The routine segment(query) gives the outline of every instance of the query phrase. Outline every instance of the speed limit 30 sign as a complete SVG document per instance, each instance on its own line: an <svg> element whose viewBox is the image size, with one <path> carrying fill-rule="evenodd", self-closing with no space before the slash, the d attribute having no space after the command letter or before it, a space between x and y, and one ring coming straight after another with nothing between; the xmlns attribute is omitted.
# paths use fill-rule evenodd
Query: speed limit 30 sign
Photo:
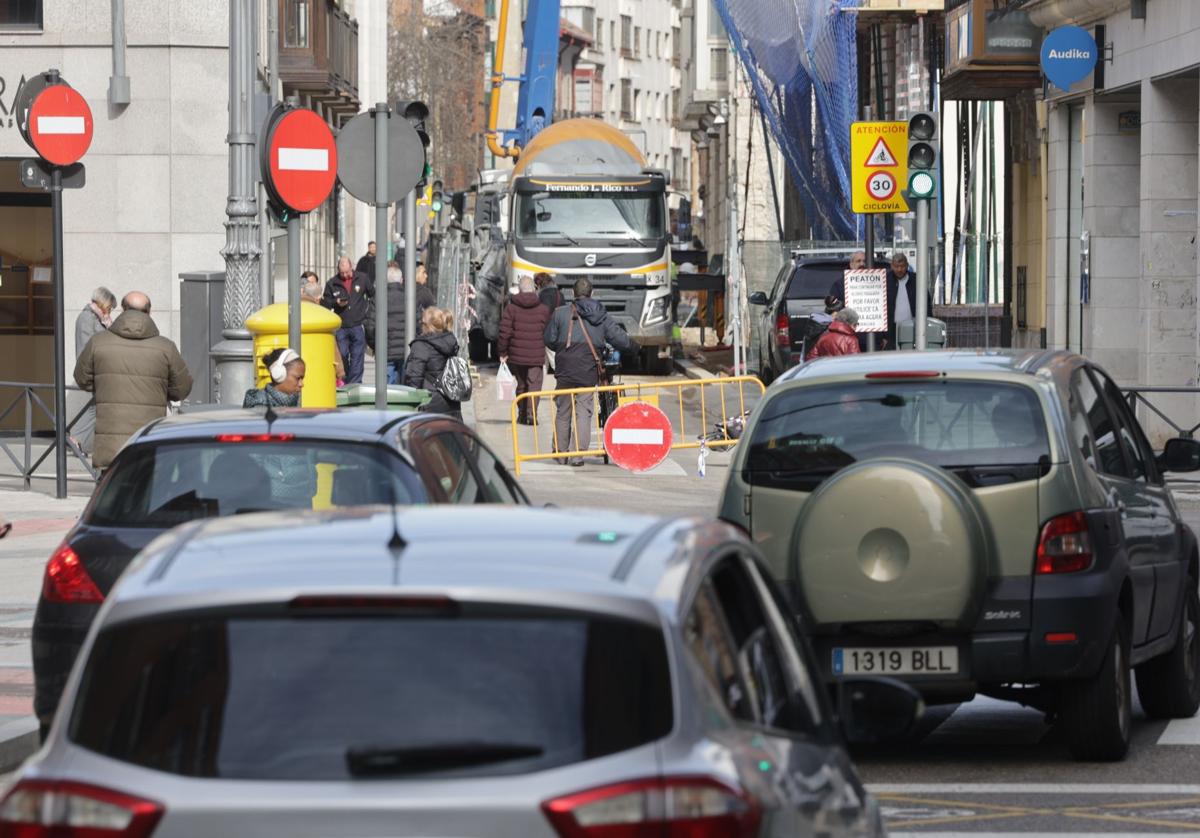
<svg viewBox="0 0 1200 838"><path fill-rule="evenodd" d="M851 125L851 181L853 210L857 213L887 213L908 211L907 203L899 192L898 185L907 181L907 165L904 158L907 153L908 122L856 122Z"/></svg>
<svg viewBox="0 0 1200 838"><path fill-rule="evenodd" d="M890 172L882 171L870 175L867 180L866 187L869 196L876 201L886 201L894 196L897 186L896 180Z"/></svg>

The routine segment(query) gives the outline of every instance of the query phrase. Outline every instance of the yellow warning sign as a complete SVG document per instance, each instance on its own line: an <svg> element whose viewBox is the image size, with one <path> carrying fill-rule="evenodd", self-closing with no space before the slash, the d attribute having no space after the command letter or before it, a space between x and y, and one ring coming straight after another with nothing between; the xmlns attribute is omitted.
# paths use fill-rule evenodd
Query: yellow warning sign
<svg viewBox="0 0 1200 838"><path fill-rule="evenodd" d="M857 122L851 124L851 178L853 211L857 213L876 213L907 212L909 208L900 191L907 178L907 166L904 161L908 144L908 122Z"/></svg>

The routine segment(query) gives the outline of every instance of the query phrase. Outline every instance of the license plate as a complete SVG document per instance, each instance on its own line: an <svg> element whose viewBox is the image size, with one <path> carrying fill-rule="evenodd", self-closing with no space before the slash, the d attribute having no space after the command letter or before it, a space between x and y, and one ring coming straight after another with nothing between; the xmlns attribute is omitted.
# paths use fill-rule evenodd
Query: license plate
<svg viewBox="0 0 1200 838"><path fill-rule="evenodd" d="M959 673L958 650L956 646L943 647L897 647L887 648L839 647L833 649L833 674L838 675L882 674L911 675L938 675L955 674Z"/></svg>

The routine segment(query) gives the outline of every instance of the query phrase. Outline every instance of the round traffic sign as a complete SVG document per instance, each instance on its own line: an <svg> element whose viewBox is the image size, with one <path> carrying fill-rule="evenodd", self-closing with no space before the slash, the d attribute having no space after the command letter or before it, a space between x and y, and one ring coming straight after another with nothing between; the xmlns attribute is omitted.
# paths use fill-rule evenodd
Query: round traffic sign
<svg viewBox="0 0 1200 838"><path fill-rule="evenodd" d="M266 140L268 185L278 201L297 213L306 213L320 206L331 193L337 177L337 148L332 132L325 120L312 110L304 108L292 108L280 112L268 130Z"/></svg>
<svg viewBox="0 0 1200 838"><path fill-rule="evenodd" d="M891 198L896 193L897 183L895 177L887 171L881 171L870 174L867 180L866 186L868 193L874 199L881 201Z"/></svg>
<svg viewBox="0 0 1200 838"><path fill-rule="evenodd" d="M77 162L89 148L93 134L93 120L91 111L85 99L75 90L67 84L59 83L46 86L31 102L28 117L28 126L30 143L38 154L47 161L58 166L68 166Z"/></svg>
<svg viewBox="0 0 1200 838"><path fill-rule="evenodd" d="M652 469L664 460L670 450L673 437L669 419L659 408L644 402L632 402L620 407L610 415L604 427L604 448L613 463L629 471L639 472Z"/></svg>

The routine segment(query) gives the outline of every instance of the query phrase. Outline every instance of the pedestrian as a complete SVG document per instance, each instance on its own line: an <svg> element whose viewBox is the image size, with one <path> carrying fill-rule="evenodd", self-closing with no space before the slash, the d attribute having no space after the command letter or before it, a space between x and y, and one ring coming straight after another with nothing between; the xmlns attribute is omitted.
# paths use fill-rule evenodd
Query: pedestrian
<svg viewBox="0 0 1200 838"><path fill-rule="evenodd" d="M417 284L416 291L417 317L419 321L425 309L436 305L436 298L432 290L428 286L428 275L424 261L418 259L415 263L415 280Z"/></svg>
<svg viewBox="0 0 1200 838"><path fill-rule="evenodd" d="M90 302L78 315L75 324L75 346L77 359L82 353L88 342L97 334L108 329L112 323L112 312L117 302L114 294L107 287L100 286L93 291ZM92 454L95 432L95 406L93 402L77 420L73 429L72 440L77 447L86 454Z"/></svg>
<svg viewBox="0 0 1200 838"><path fill-rule="evenodd" d="M299 353L290 348L277 348L263 356L261 360L269 375L270 381L261 388L253 388L244 393L243 408L264 407L270 408L299 406L306 370L306 366Z"/></svg>
<svg viewBox="0 0 1200 838"><path fill-rule="evenodd" d="M316 273L310 270L301 273L301 301L318 305L322 305L322 287L320 279ZM340 352L334 352L334 362L335 383L338 388L344 387L345 381L345 367Z"/></svg>
<svg viewBox="0 0 1200 838"><path fill-rule="evenodd" d="M146 424L165 415L171 401L181 401L191 392L193 380L175 344L160 334L150 315L152 303L146 294L136 291L126 294L121 304L123 311L108 330L96 334L87 344L77 361L73 376L81 388L94 394L96 405L96 429L93 465L100 469L107 468L119 450L133 433Z"/></svg>
<svg viewBox="0 0 1200 838"><path fill-rule="evenodd" d="M461 403L449 399L441 392L438 383L449 359L457 355L459 351L458 341L452 332L453 320L451 313L431 305L422 313L420 335L410 343L404 371L404 383L408 386L425 390L431 394L431 401L421 409L425 412L449 414L461 420Z"/></svg>
<svg viewBox="0 0 1200 838"><path fill-rule="evenodd" d="M826 357L859 353L860 349L855 329L858 323L858 314L852 308L842 308L833 316L833 320L828 329L820 336L812 347L806 354L804 360L810 361L820 357Z"/></svg>
<svg viewBox="0 0 1200 838"><path fill-rule="evenodd" d="M880 349L898 349L896 337L897 331L897 324L914 318L916 309L916 288L915 273L910 269L907 257L904 253L898 251L893 254L886 278L886 299L888 328ZM829 294L845 301L845 289L844 278L840 278L832 284ZM932 295L927 297L927 311L932 310Z"/></svg>
<svg viewBox="0 0 1200 838"><path fill-rule="evenodd" d="M370 301L374 296L374 284L366 274L354 271L351 260L343 255L338 261L338 274L327 282L321 304L340 315L343 325L335 332L338 349L343 359L347 383L362 383L366 338L363 325L371 310Z"/></svg>
<svg viewBox="0 0 1200 838"><path fill-rule="evenodd" d="M376 277L375 273L377 246L375 240L368 243L366 253L358 261L355 268L356 272L366 274L374 285Z"/></svg>
<svg viewBox="0 0 1200 838"><path fill-rule="evenodd" d="M587 278L582 277L574 283L574 299L556 310L545 330L544 339L547 346L555 352L556 376L556 389L590 388L600 385L603 366L602 354L606 342L624 354L634 355L641 349L608 313L602 304L592 299L592 284ZM578 451L587 450L590 440L594 398L592 393L556 396L555 451L570 451L573 437ZM580 458L560 458L558 463L576 466L584 465Z"/></svg>
<svg viewBox="0 0 1200 838"><path fill-rule="evenodd" d="M852 253L849 259L848 266L849 270L862 270L867 268L867 263L865 251L860 250Z"/></svg>
<svg viewBox="0 0 1200 838"><path fill-rule="evenodd" d="M404 379L404 371L407 340L406 329L406 303L403 272L399 264L391 260L388 264L387 289L388 312L387 359L387 384L401 384Z"/></svg>
<svg viewBox="0 0 1200 838"><path fill-rule="evenodd" d="M539 299L551 315L564 301L562 293L551 275L546 272L537 272L533 278Z"/></svg>
<svg viewBox="0 0 1200 838"><path fill-rule="evenodd" d="M546 356L545 333L551 314L536 292L536 278L524 275L519 282L519 293L510 298L501 317L498 346L501 361L507 363L516 380L516 396L541 390ZM534 424L537 411L536 399L519 400L517 423L529 425Z"/></svg>

